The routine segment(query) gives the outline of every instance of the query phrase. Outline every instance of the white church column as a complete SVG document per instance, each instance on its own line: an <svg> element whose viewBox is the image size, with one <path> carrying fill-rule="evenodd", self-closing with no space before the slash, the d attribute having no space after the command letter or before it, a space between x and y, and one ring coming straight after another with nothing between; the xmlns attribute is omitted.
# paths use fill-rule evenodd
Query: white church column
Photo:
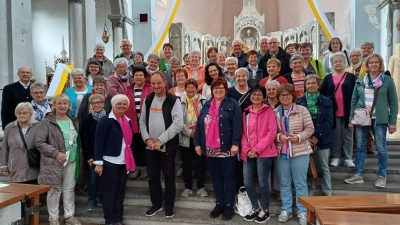
<svg viewBox="0 0 400 225"><path fill-rule="evenodd" d="M395 50L397 42L398 43L400 43L400 4L397 2L393 2L394 6L393 17L392 35L393 39L392 43L393 49L393 54L397 53L396 52ZM396 24L399 23L398 25Z"/></svg>
<svg viewBox="0 0 400 225"><path fill-rule="evenodd" d="M84 62L89 58L93 56L94 54L94 49L96 42L96 5L97 3L93 0L83 0L82 5L83 3L83 15L84 21L83 26L84 46L85 46L84 51L83 58Z"/></svg>
<svg viewBox="0 0 400 225"><path fill-rule="evenodd" d="M84 60L83 55L84 52L83 47L83 27L82 23L83 19L82 12L82 0L68 0L69 4L69 12L68 16L69 24L69 45L70 63L76 68L83 68L84 64Z"/></svg>
<svg viewBox="0 0 400 225"><path fill-rule="evenodd" d="M123 16L119 15L110 15L108 17L112 23L113 35L113 48L114 52L113 56L115 56L121 53L120 45L123 38L124 20Z"/></svg>

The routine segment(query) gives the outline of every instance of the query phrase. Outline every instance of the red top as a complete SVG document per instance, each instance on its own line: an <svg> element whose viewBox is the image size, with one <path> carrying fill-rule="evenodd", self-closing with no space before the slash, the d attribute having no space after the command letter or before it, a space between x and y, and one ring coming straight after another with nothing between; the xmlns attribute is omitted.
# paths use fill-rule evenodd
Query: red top
<svg viewBox="0 0 400 225"><path fill-rule="evenodd" d="M281 85L284 84L289 84L287 80L283 76L279 75L272 80L275 80L281 84ZM266 77L260 80L259 84L262 86L265 86L266 84L269 80L269 76L267 77Z"/></svg>

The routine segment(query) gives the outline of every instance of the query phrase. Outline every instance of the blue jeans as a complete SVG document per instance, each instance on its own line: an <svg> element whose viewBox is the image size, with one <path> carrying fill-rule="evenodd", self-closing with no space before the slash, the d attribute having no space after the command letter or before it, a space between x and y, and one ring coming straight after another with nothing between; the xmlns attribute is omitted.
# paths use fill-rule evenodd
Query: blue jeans
<svg viewBox="0 0 400 225"><path fill-rule="evenodd" d="M317 152L318 157L320 161L320 165L323 172L323 176L321 179L321 188L324 194L327 195L332 195L332 189L330 172L329 167L329 163L328 165L330 150L328 149L319 149Z"/></svg>
<svg viewBox="0 0 400 225"><path fill-rule="evenodd" d="M254 175L256 171L257 173L260 187L261 191L261 205L263 210L268 210L270 201L270 184L268 183L268 179L271 168L271 163L272 165L273 158L259 158L261 159L253 158L247 158L247 162L243 162L244 185L245 185L248 196L254 209L258 209L259 208L257 192L256 192L254 184Z"/></svg>
<svg viewBox="0 0 400 225"><path fill-rule="evenodd" d="M369 129L371 128L374 135L374 139L375 147L377 151L378 155L378 172L377 176L382 176L380 177L386 178L386 172L388 161L388 155L386 143L386 137L388 126L387 124L375 124L375 118L372 121L372 126L363 127L357 126L356 129L356 133L357 149L356 153L355 174L356 174L361 176L363 172L365 159L366 155L367 142Z"/></svg>
<svg viewBox="0 0 400 225"><path fill-rule="evenodd" d="M295 187L296 193L296 205L298 208L298 212L299 214L308 212L307 210L303 205L298 202L298 198L304 196L308 196L307 175L308 168L309 164L309 155L303 155L301 156L295 157L288 159L284 159L280 157L276 160L279 179L280 181L280 188L282 203L282 210L287 212L292 213L292 202L293 204L292 195L292 181Z"/></svg>
<svg viewBox="0 0 400 225"><path fill-rule="evenodd" d="M222 205L228 205L233 206L235 201L236 187L236 179L235 174L237 159L237 157L229 157L223 158L211 157L207 157L207 162L209 167L216 199L216 203Z"/></svg>
<svg viewBox="0 0 400 225"><path fill-rule="evenodd" d="M101 201L102 203L103 193L103 187L104 186L100 185L100 179L99 175L95 172L95 165L92 165L92 167L89 167L89 171L88 175L89 180L88 185L88 193L89 199L87 200L91 200L96 201L96 196L98 195L100 203Z"/></svg>

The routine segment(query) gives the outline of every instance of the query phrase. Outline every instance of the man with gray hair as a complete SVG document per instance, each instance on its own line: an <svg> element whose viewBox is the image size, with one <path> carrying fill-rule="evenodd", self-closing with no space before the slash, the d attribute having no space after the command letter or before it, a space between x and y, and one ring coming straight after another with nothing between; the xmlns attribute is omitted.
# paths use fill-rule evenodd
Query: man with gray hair
<svg viewBox="0 0 400 225"><path fill-rule="evenodd" d="M90 67L89 62L93 60L97 61L100 65L103 70L104 74L104 76L108 77L114 73L115 71L113 64L104 54L105 50L105 46L101 43L97 43L94 49L95 55L94 53L93 57L88 59L85 65L85 67L86 69L89 65Z"/></svg>
<svg viewBox="0 0 400 225"><path fill-rule="evenodd" d="M132 67L134 63L134 53L132 50L132 45L129 40L125 39L124 38L121 42L121 46L120 47L122 51L122 53L118 55L114 58L114 60L118 58L122 58L123 57L127 59L128 61L128 67L129 71L132 71L133 67Z"/></svg>
<svg viewBox="0 0 400 225"><path fill-rule="evenodd" d="M31 69L27 66L23 66L18 69L17 74L19 78L19 81L5 86L4 87L2 95L1 116L2 127L3 131L8 124L16 120L15 112L14 111L17 105L22 102L29 102L33 99L30 93L30 81L33 75Z"/></svg>
<svg viewBox="0 0 400 225"><path fill-rule="evenodd" d="M291 72L289 62L291 55L285 52L285 50L280 47L280 43L276 37L269 37L267 41L268 49L264 56L262 58L259 62L258 67L262 69L264 77L265 77L269 76L267 70L266 65L269 59L274 58L280 60L281 64L281 69L279 74L283 75L284 74Z"/></svg>
<svg viewBox="0 0 400 225"><path fill-rule="evenodd" d="M268 37L266 36L262 36L261 38L260 36L259 43L258 58L258 62L256 63L259 63L261 59L266 53L268 49L268 43L267 45L268 39Z"/></svg>
<svg viewBox="0 0 400 225"><path fill-rule="evenodd" d="M247 54L242 50L243 46L243 43L241 39L234 39L232 42L233 52L231 56L237 58L238 60L238 68L245 67L248 65L247 58Z"/></svg>

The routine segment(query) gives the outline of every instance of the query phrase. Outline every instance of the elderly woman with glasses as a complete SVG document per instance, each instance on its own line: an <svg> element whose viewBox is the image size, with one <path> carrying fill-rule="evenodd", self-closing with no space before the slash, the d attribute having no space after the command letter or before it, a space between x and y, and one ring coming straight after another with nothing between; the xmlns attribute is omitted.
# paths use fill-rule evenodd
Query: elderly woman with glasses
<svg viewBox="0 0 400 225"><path fill-rule="evenodd" d="M309 141L314 132L314 126L309 111L305 107L296 104L296 95L294 85L288 84L279 86L277 94L280 104L274 111L278 126L278 132L276 138L276 146L280 156L276 159L278 173L280 184L280 190L282 201L282 211L278 218L278 222L287 222L292 216L293 205L292 192L292 183L294 184L296 195L296 205L298 209L298 214L300 225L307 225L306 214L307 209L303 205L299 203L298 198L304 196L308 196L307 178L307 174L309 162L309 155L312 151Z"/></svg>
<svg viewBox="0 0 400 225"><path fill-rule="evenodd" d="M175 74L178 69L180 69L180 60L176 57L174 56L170 58L169 65L169 69L165 72L170 88L176 87L177 85L177 83L175 79Z"/></svg>
<svg viewBox="0 0 400 225"><path fill-rule="evenodd" d="M40 83L34 83L30 85L30 93L33 99L31 103L33 107L32 119L34 119L40 122L44 119L44 117L47 113L51 112L51 106L48 101L49 100L45 99L46 93L46 88L44 84Z"/></svg>
<svg viewBox="0 0 400 225"><path fill-rule="evenodd" d="M354 74L345 72L346 56L343 52L337 52L330 57L330 58L333 69L333 73L326 76L323 81L320 88L320 93L325 96L330 97L333 105L334 120L333 124L333 128L336 143L331 152L332 154L332 160L330 166L339 166L343 151L344 155L344 165L347 167L354 167L353 159L353 132L348 128L349 121L352 95L356 79Z"/></svg>
<svg viewBox="0 0 400 225"><path fill-rule="evenodd" d="M104 76L104 72L101 66L98 61L94 60L89 60L91 61L88 61L85 72L86 72L87 85L92 86L93 86L93 80L98 76Z"/></svg>
<svg viewBox="0 0 400 225"><path fill-rule="evenodd" d="M107 77L111 76L115 71L114 65L113 65L112 61L107 58L104 54L105 50L105 48L104 44L100 43L97 43L94 49L95 54L94 55L93 57L88 59L85 66L87 69L87 67L90 63L90 61L96 61L100 67L98 68L102 70L102 72L101 74Z"/></svg>
<svg viewBox="0 0 400 225"><path fill-rule="evenodd" d="M79 176L80 168L80 137L78 136L79 124L78 120L70 115L69 111L72 105L67 95L63 94L58 94L53 100L52 113L47 114L40 125L40 129L36 136L35 143L37 148L41 154L40 171L38 178L38 183L51 186L51 188L47 195L47 208L49 215L50 225L58 225L60 198L62 193L63 198L64 216L66 219L66 224L81 225L78 219L74 216L75 212L75 184Z"/></svg>
<svg viewBox="0 0 400 225"><path fill-rule="evenodd" d="M327 55L324 56L323 62L323 66L325 74L326 75L327 75L334 72L334 70L333 66L331 62L332 60L331 58L335 53L342 52L345 55L345 59L344 64L345 62L345 68L347 68L348 67L350 62L348 58L347 51L345 50L342 51L343 47L343 43L342 42L338 37L335 37L331 39L331 40L328 47L329 51Z"/></svg>
<svg viewBox="0 0 400 225"><path fill-rule="evenodd" d="M116 69L116 72L111 76L109 78L107 82L107 89L109 94L113 96L124 93L131 82L131 73L128 69L128 60L125 58L118 58L114 60L114 65Z"/></svg>
<svg viewBox="0 0 400 225"><path fill-rule="evenodd" d="M104 106L103 106L107 114L108 113L112 110L111 104L111 100L113 96L109 95L109 94L106 87L107 87L107 79L103 76L97 76L93 81L93 90L89 93L84 96L81 103L78 113L78 119L81 124L88 114L90 114L93 110L93 108L89 100L90 96L97 94L103 95L105 99L104 103Z"/></svg>
<svg viewBox="0 0 400 225"><path fill-rule="evenodd" d="M211 84L212 98L204 104L197 121L194 139L195 149L196 153L200 156L202 155L206 156L207 162L210 169L216 200L216 205L210 214L210 218L217 218L223 213L222 220L231 220L234 214L234 207L236 188L236 178L235 174L237 159L242 132L242 113L241 109L235 100L227 96L228 92L228 85L226 79L218 76Z"/></svg>
<svg viewBox="0 0 400 225"><path fill-rule="evenodd" d="M185 70L186 68L188 74L188 78L192 78L196 80L198 83L198 93L201 93L203 88L204 83L205 83L204 79L205 75L205 67L202 65L200 65L201 54L199 51L195 50L194 50L189 53L190 60L190 64L185 67Z"/></svg>
<svg viewBox="0 0 400 225"><path fill-rule="evenodd" d="M31 117L34 112L32 105L27 102L24 103L19 103L15 110L15 115L17 120L7 125L4 131L4 135L2 145L0 161L0 169L3 175L9 176L9 182L23 183L28 184L37 184L37 179L39 172L39 167L30 167L28 164L27 153L21 138L21 131L28 149L35 148L35 138L40 130L39 122Z"/></svg>
<svg viewBox="0 0 400 225"><path fill-rule="evenodd" d="M139 52L136 52L132 55L134 55L133 59L133 63L134 62L132 66L133 68L138 67L144 67L144 68L148 66L149 65L145 62L144 61L144 57L143 53Z"/></svg>
<svg viewBox="0 0 400 225"><path fill-rule="evenodd" d="M298 99L298 104L307 108L311 115L315 130L309 141L311 145L317 149L317 153L320 163L321 168L323 172L323 176L321 180L321 187L324 194L328 196L332 195L331 177L329 167L329 161L330 149L335 146L335 141L332 135L333 128L333 108L331 100L319 93L320 81L320 76L313 74L311 74L306 76L304 81L306 90L306 92L304 96Z"/></svg>
<svg viewBox="0 0 400 225"><path fill-rule="evenodd" d="M365 70L365 66L363 61L362 60L362 53L361 49L357 48L355 48L351 50L350 55L350 61L351 63L349 67L347 67L345 71L349 73L353 73L357 78L362 77L364 77L367 73Z"/></svg>
<svg viewBox="0 0 400 225"><path fill-rule="evenodd" d="M82 69L78 68L70 72L73 82L74 86L69 88L65 91L65 95L67 95L71 104L71 110L69 110L70 115L77 117L79 109L81 103L84 96L85 95L91 92L92 88L91 86L87 86L86 81L85 71Z"/></svg>
<svg viewBox="0 0 400 225"><path fill-rule="evenodd" d="M105 116L107 112L104 108L105 104L105 97L100 94L92 94L88 99L88 101L91 106L92 111L86 116L82 122L80 133L82 145L82 150L85 160L89 167L89 174L88 193L89 197L87 206L86 211L93 211L95 207L97 194L99 185L99 178L98 174L94 172L95 167L94 163L94 144L97 124L100 119ZM99 199L97 203L102 203L102 191L100 188Z"/></svg>

